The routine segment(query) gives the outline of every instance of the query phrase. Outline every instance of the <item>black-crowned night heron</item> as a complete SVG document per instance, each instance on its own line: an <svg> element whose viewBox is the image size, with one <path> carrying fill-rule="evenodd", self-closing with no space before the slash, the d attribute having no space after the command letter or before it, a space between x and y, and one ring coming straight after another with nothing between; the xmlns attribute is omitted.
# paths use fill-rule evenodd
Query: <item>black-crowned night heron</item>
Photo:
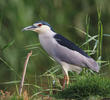
<svg viewBox="0 0 110 100"><path fill-rule="evenodd" d="M73 43L61 35L54 32L51 26L46 22L42 21L39 21L35 23L31 26L26 27L22 30L27 31L29 30L37 32L39 37L40 42L42 46L48 54L54 58L59 64L61 64L63 71L64 75L64 79L63 88L64 90L65 84L65 82L68 86L69 80L68 71L75 71L79 73L80 73L83 67L86 67L92 69L94 71L99 72L99 67L95 60L93 59L89 56L82 50L77 46Z"/></svg>

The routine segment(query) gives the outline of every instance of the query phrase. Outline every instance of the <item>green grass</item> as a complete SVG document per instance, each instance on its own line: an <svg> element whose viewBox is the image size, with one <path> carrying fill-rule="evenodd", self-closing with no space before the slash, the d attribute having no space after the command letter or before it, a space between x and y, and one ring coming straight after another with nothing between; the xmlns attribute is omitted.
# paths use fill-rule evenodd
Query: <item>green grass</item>
<svg viewBox="0 0 110 100"><path fill-rule="evenodd" d="M89 73L88 75L87 73L83 75L78 75L76 76L76 80L71 83L68 88L65 88L64 91L59 91L55 96L56 98L61 99L72 99L81 100L85 99L84 100L89 98L91 96L98 97L96 96L105 97L110 97L110 80L103 77L99 75L95 74L93 75Z"/></svg>

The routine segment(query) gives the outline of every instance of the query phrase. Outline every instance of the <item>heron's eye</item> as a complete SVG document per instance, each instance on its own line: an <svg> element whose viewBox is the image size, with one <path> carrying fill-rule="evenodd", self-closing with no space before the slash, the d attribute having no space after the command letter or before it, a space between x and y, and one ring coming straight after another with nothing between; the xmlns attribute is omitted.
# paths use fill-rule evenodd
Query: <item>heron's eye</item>
<svg viewBox="0 0 110 100"><path fill-rule="evenodd" d="M43 25L42 24L38 24L39 27Z"/></svg>

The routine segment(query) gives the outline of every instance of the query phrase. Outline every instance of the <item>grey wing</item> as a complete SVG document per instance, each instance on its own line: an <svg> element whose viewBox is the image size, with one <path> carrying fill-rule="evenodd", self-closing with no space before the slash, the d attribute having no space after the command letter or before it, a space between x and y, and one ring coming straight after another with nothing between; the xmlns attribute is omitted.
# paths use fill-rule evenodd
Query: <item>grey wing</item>
<svg viewBox="0 0 110 100"><path fill-rule="evenodd" d="M54 56L57 61L59 61L60 64L60 61L63 61L69 64L75 65L78 66L88 67L93 70L97 72L99 71L99 67L95 60L94 61L91 57L89 58L84 56L78 52L73 50L71 50L61 45L57 45L54 49L55 51L55 55Z"/></svg>

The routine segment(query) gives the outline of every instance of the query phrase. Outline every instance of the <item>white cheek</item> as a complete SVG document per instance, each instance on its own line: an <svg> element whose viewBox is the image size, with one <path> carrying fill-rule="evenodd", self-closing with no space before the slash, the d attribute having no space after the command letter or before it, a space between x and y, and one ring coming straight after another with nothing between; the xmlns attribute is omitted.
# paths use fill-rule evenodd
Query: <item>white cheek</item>
<svg viewBox="0 0 110 100"><path fill-rule="evenodd" d="M50 30L50 27L46 26L47 25L43 25L33 30L34 31L40 33L44 33Z"/></svg>
<svg viewBox="0 0 110 100"><path fill-rule="evenodd" d="M40 32L41 29L39 28L37 28L32 31L39 32Z"/></svg>

